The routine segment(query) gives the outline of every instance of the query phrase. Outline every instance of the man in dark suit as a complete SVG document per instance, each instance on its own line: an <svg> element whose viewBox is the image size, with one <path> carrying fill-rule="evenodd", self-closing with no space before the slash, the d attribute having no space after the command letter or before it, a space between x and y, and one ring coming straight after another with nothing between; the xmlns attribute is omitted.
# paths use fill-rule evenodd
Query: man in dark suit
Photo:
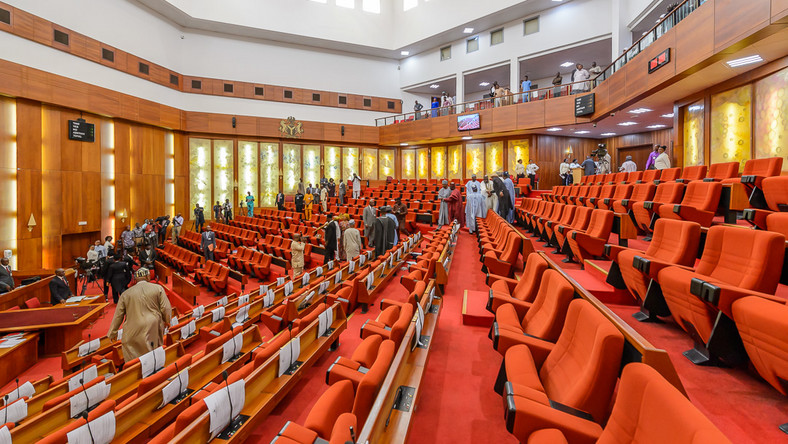
<svg viewBox="0 0 788 444"><path fill-rule="evenodd" d="M113 262L108 266L107 273L104 280L108 281L112 289L113 297L114 302L117 304L120 296L126 289L130 281L128 276L131 266L123 258L123 257L119 255L115 257Z"/></svg>
<svg viewBox="0 0 788 444"><path fill-rule="evenodd" d="M154 263L157 258L156 248L149 244L139 252L139 260L142 266L146 267L150 270L154 270Z"/></svg>
<svg viewBox="0 0 788 444"><path fill-rule="evenodd" d="M285 198L284 194L280 191L276 197L276 203L278 210L283 211L285 208Z"/></svg>
<svg viewBox="0 0 788 444"><path fill-rule="evenodd" d="M14 282L8 258L3 257L0 261L0 293L8 292L14 289Z"/></svg>
<svg viewBox="0 0 788 444"><path fill-rule="evenodd" d="M214 253L216 246L216 235L212 230L209 224L204 231L201 236L201 249L207 261L214 261Z"/></svg>
<svg viewBox="0 0 788 444"><path fill-rule="evenodd" d="M55 277L49 282L50 298L51 305L56 305L65 302L69 297L74 296L69 285L63 268L58 268L55 272Z"/></svg>

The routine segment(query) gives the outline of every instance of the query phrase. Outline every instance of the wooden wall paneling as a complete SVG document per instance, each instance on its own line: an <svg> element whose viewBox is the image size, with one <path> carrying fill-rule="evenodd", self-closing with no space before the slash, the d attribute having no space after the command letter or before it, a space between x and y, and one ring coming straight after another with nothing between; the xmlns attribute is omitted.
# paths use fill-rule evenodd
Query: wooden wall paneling
<svg viewBox="0 0 788 444"><path fill-rule="evenodd" d="M22 75L22 96L29 99L49 103L53 102L50 80L52 76L46 72L26 67L21 67Z"/></svg>
<svg viewBox="0 0 788 444"><path fill-rule="evenodd" d="M82 172L78 171L62 171L62 184L59 203L62 208L62 234L68 234L81 232L82 230L78 223L81 219L83 202L83 187Z"/></svg>
<svg viewBox="0 0 788 444"><path fill-rule="evenodd" d="M379 127L378 126L379 142L382 145L394 145L398 144L399 139L399 134L400 124L393 124L395 125L390 125Z"/></svg>
<svg viewBox="0 0 788 444"><path fill-rule="evenodd" d="M517 105L517 128L522 129L541 128L545 126L544 112L546 100L537 100Z"/></svg>
<svg viewBox="0 0 788 444"><path fill-rule="evenodd" d="M22 70L20 69L20 65L5 63L0 63L0 79L3 79L0 83L0 88L2 88L2 92L11 96L17 97L22 96L24 91L23 82Z"/></svg>
<svg viewBox="0 0 788 444"><path fill-rule="evenodd" d="M558 174L560 164L565 155L568 148L571 147L573 152L572 158L577 158L580 163L590 152L596 148L598 141L594 139L541 135L537 135L532 139L531 150L531 156L540 167L539 181L539 189L548 189L561 184L561 180Z"/></svg>
<svg viewBox="0 0 788 444"><path fill-rule="evenodd" d="M94 87L90 87L88 95L88 109L98 114L112 116L118 116L121 111L120 99L118 93L104 88Z"/></svg>
<svg viewBox="0 0 788 444"><path fill-rule="evenodd" d="M714 54L714 40L708 37L714 33L714 2L708 2L700 6L696 11L691 14L698 19L690 21L686 20L679 23L675 28L675 47L670 57L675 60L675 67L676 73L681 73L695 66L699 60L704 60Z"/></svg>
<svg viewBox="0 0 788 444"><path fill-rule="evenodd" d="M715 51L722 51L751 33L755 30L762 27L770 22L771 4L770 0L748 0L745 8L740 0L714 0L713 4L714 8L714 39Z"/></svg>
<svg viewBox="0 0 788 444"><path fill-rule="evenodd" d="M626 70L630 69L633 65L627 64L613 75L604 81L608 89L608 101L609 107L614 107L624 102L626 97ZM614 111L616 108L605 110L595 107L603 113L608 113Z"/></svg>
<svg viewBox="0 0 788 444"><path fill-rule="evenodd" d="M81 195L82 203L80 207L80 216L79 221L84 222L88 224L79 226L79 232L97 231L101 231L102 220L101 215L101 193L102 185L100 172L87 171L82 172Z"/></svg>
<svg viewBox="0 0 788 444"><path fill-rule="evenodd" d="M668 63L652 73L648 73L648 61L655 57L668 48L671 52L675 52L676 29L674 28L669 30L656 41L642 51L637 57L638 58L625 66L631 68L626 71L626 96L630 100L640 96L648 91L669 80L674 77L676 72L675 67L676 60L675 57L671 57Z"/></svg>
<svg viewBox="0 0 788 444"><path fill-rule="evenodd" d="M115 201L116 215L115 232L114 237L117 239L126 225L133 226L131 202L131 175L128 173L115 173ZM121 215L125 213L125 222Z"/></svg>
<svg viewBox="0 0 788 444"><path fill-rule="evenodd" d="M544 114L545 126L566 125L575 123L574 110L574 96L563 96L545 101L545 110Z"/></svg>
<svg viewBox="0 0 788 444"><path fill-rule="evenodd" d="M512 131L518 129L517 124L517 105L510 105L494 108L492 113L493 123L492 127L494 132Z"/></svg>
<svg viewBox="0 0 788 444"><path fill-rule="evenodd" d="M788 0L771 0L771 17L772 23L784 23L788 22Z"/></svg>
<svg viewBox="0 0 788 444"><path fill-rule="evenodd" d="M85 58L96 63L101 63L102 59L101 43L93 39L85 38L84 41L84 50L85 52L83 56Z"/></svg>

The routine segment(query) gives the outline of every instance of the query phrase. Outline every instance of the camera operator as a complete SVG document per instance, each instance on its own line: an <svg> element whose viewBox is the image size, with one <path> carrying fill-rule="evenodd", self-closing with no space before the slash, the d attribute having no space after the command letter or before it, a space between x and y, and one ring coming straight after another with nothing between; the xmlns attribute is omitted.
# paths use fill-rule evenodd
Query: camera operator
<svg viewBox="0 0 788 444"><path fill-rule="evenodd" d="M99 253L95 250L95 246L91 245L88 252L87 253L86 257L88 262L95 263L98 261L99 257Z"/></svg>

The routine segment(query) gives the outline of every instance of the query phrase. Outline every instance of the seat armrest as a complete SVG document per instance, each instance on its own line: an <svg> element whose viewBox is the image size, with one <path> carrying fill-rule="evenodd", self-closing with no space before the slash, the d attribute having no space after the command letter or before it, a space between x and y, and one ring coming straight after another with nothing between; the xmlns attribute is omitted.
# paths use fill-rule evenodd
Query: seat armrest
<svg viewBox="0 0 788 444"><path fill-rule="evenodd" d="M647 210L652 210L654 206L654 202L652 201L644 201L643 204L643 208Z"/></svg>
<svg viewBox="0 0 788 444"><path fill-rule="evenodd" d="M754 226L759 229L766 230L766 217L773 212L765 210L757 209L745 209L743 212L743 219Z"/></svg>
<svg viewBox="0 0 788 444"><path fill-rule="evenodd" d="M493 283L499 281L503 281L506 283L510 293L514 291L514 289L518 283L518 280L499 275L490 273L487 274L486 284L491 287Z"/></svg>
<svg viewBox="0 0 788 444"><path fill-rule="evenodd" d="M618 254L625 250L629 249L628 248L613 244L605 244L604 249L604 254L608 259L612 261L616 261Z"/></svg>
<svg viewBox="0 0 788 444"><path fill-rule="evenodd" d="M521 442L533 442L528 438L542 429L559 429L569 442L580 442L589 443L596 442L602 432L602 427L596 423L556 409L541 402L514 394L505 394L506 427Z"/></svg>
<svg viewBox="0 0 788 444"><path fill-rule="evenodd" d="M604 197L603 202L606 206L609 206L611 201L611 198L605 198Z"/></svg>

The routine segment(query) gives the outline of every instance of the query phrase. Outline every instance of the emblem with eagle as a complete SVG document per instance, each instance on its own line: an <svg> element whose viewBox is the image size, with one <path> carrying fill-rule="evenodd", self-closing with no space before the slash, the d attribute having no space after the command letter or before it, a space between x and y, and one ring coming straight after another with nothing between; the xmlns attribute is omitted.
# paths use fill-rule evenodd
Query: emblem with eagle
<svg viewBox="0 0 788 444"><path fill-rule="evenodd" d="M289 138L298 138L304 131L302 126L302 122L297 121L293 116L287 117L287 119L280 121L280 125L279 130L282 135Z"/></svg>

